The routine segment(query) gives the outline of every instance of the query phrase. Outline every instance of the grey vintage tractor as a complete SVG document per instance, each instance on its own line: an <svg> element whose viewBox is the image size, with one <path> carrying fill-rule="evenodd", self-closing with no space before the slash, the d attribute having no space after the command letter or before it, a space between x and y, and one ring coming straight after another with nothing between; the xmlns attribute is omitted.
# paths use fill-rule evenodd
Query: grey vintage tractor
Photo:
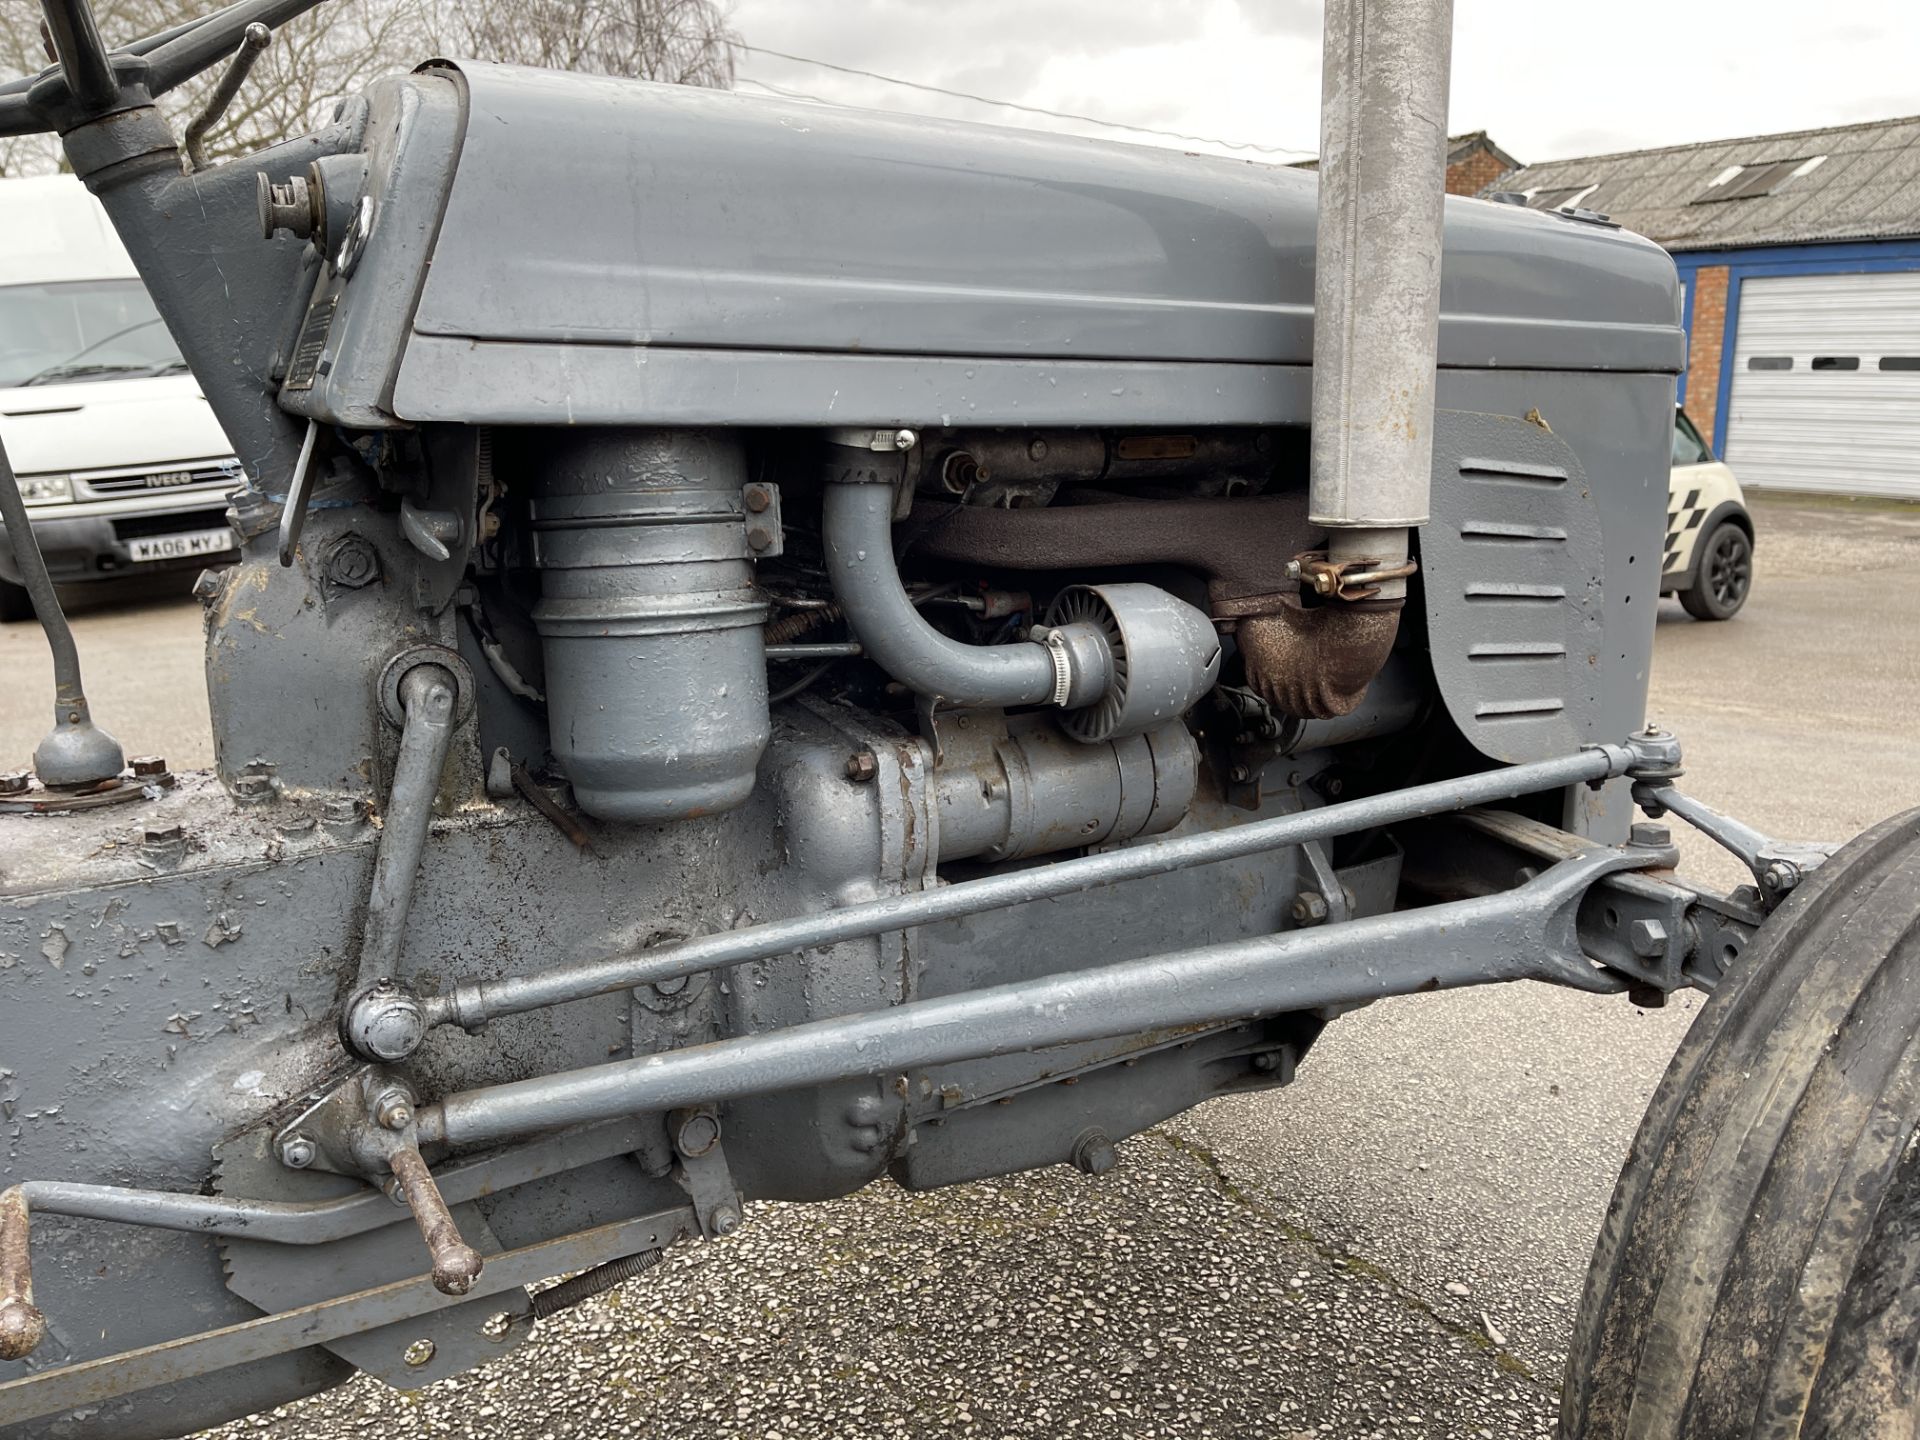
<svg viewBox="0 0 1920 1440"><path fill-rule="evenodd" d="M7 1436L168 1437L369 1374L409 1388L503 1355L559 1309L649 1267L667 1247L735 1230L747 1199L823 1200L885 1179L916 1190L1064 1162L1105 1170L1116 1141L1210 1097L1285 1084L1335 1017L1375 998L1530 978L1649 1006L1688 985L1713 992L1651 1108L1601 1237L1564 1398L1568 1438L1912 1435L1920 1330L1920 821L1895 819L1840 849L1772 841L1685 794L1677 742L1644 725L1681 316L1673 264L1599 215L1441 199L1450 13L1445 0L1336 0L1329 5L1320 174L1045 136L464 61L435 61L343 101L315 133L211 167L186 157L152 99L238 54L219 103L269 30L314 0L252 0L117 49L103 44L84 0L43 0L54 67L0 86L0 135L50 130L111 217L247 470L228 512L244 558L201 582L217 768L192 774L124 753L89 717L76 657L8 471L4 524L57 655L55 730L0 795L0 1419ZM1731 895L1682 880L1669 830L1634 809L1704 830L1753 872Z"/></svg>

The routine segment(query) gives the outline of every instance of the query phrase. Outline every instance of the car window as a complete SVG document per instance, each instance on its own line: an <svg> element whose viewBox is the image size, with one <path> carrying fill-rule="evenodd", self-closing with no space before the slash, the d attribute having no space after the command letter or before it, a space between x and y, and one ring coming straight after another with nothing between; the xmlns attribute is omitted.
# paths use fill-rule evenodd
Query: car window
<svg viewBox="0 0 1920 1440"><path fill-rule="evenodd" d="M181 356L143 285L136 279L105 280L0 286L0 387L162 372L182 365Z"/></svg>
<svg viewBox="0 0 1920 1440"><path fill-rule="evenodd" d="M1671 463L1675 466L1691 465L1711 462L1712 456L1684 412L1676 411L1676 421L1673 434Z"/></svg>

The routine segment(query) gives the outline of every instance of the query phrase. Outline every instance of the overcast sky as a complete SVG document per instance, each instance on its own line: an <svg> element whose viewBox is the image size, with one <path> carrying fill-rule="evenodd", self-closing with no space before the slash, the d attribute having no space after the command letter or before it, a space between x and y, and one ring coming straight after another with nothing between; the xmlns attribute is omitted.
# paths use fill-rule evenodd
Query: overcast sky
<svg viewBox="0 0 1920 1440"><path fill-rule="evenodd" d="M1920 113L1920 4L1913 0L1640 0L1456 0L1450 132L1482 129L1523 162ZM732 22L746 44L991 98L1281 150L1232 152L1280 162L1316 148L1321 9L1317 0L734 0ZM1176 144L974 104L751 52L740 56L741 90L752 93L751 81L839 103Z"/></svg>

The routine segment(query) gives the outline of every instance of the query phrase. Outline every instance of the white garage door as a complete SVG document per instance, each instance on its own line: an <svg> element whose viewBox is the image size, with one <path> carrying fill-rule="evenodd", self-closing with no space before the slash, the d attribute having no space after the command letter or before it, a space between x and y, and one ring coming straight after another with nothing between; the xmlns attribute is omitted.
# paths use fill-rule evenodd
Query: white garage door
<svg viewBox="0 0 1920 1440"><path fill-rule="evenodd" d="M1752 278L1741 283L1732 386L1724 456L1744 484L1920 499L1920 271Z"/></svg>

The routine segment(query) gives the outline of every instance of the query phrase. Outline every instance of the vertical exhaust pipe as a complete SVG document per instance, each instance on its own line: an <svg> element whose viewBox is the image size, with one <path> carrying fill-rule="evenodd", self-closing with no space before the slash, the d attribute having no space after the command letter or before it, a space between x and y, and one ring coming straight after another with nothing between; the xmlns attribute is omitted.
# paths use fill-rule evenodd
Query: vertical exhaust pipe
<svg viewBox="0 0 1920 1440"><path fill-rule="evenodd" d="M1438 321L1453 0L1327 0L1325 18L1317 229L1310 500L1311 522L1331 533L1328 556L1303 575L1321 594L1343 601L1405 601L1410 529L1428 519Z"/></svg>

